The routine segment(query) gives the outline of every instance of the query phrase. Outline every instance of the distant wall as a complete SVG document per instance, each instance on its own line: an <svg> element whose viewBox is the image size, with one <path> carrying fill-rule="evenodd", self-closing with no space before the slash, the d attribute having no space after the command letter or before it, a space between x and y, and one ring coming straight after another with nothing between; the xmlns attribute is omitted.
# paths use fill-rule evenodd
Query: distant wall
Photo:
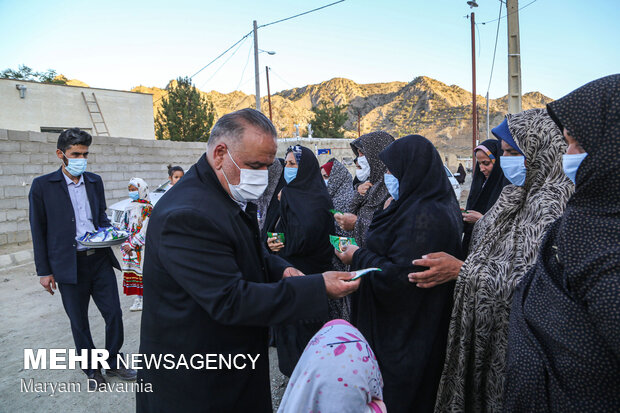
<svg viewBox="0 0 620 413"><path fill-rule="evenodd" d="M28 193L34 178L57 170L60 166L60 162L55 153L58 134L0 129L0 245L25 242L30 240ZM206 143L188 142L178 142L95 136L89 153L88 171L99 174L103 178L108 206L127 197L127 185L130 178L139 177L147 181L151 190L167 180L167 164L180 165L186 170L200 158L206 149ZM320 166L334 156L341 161L346 157L350 159L354 156L350 148L351 139L279 139L277 156L284 157L289 145L300 144L314 150L323 149L331 149L331 154L318 155ZM354 174L355 167L349 165L349 170Z"/></svg>
<svg viewBox="0 0 620 413"><path fill-rule="evenodd" d="M153 99L151 94L138 93L123 91L41 83L8 79L0 79L0 128L41 132L43 128L57 128L62 129L77 127L88 130L92 135L97 135L88 110L81 93L84 92L88 100L93 100L92 95L94 93L111 136L147 139L155 139L153 113ZM26 87L24 98L20 98L20 91L16 88L17 84Z"/></svg>

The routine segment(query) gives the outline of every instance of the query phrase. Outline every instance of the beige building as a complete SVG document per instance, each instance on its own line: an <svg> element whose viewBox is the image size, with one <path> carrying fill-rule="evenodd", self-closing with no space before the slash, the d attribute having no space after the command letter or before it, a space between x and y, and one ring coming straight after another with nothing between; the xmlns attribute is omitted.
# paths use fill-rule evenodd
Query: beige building
<svg viewBox="0 0 620 413"><path fill-rule="evenodd" d="M78 127L96 136L130 137L144 139L154 139L153 99L151 94L105 89L51 84L9 79L0 79L0 128L24 131L47 132L57 133L67 128Z"/></svg>

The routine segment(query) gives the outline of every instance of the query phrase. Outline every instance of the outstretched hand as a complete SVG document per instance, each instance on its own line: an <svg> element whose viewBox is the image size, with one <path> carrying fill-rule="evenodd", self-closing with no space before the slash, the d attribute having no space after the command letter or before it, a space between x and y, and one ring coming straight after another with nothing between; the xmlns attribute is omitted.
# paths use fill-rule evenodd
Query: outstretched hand
<svg viewBox="0 0 620 413"><path fill-rule="evenodd" d="M352 293L358 289L361 281L358 279L354 281L349 280L354 277L354 273L348 272L329 271L322 274L324 279L327 294L329 298L336 299L344 297Z"/></svg>
<svg viewBox="0 0 620 413"><path fill-rule="evenodd" d="M417 287L428 288L457 279L457 277L464 262L451 255L444 252L435 252L423 256L422 259L413 260L412 263L416 266L429 267L429 269L421 272L408 273L409 282L417 283Z"/></svg>
<svg viewBox="0 0 620 413"><path fill-rule="evenodd" d="M288 267L284 270L283 274L283 278L293 277L298 276L304 276L305 274L299 270L293 267Z"/></svg>

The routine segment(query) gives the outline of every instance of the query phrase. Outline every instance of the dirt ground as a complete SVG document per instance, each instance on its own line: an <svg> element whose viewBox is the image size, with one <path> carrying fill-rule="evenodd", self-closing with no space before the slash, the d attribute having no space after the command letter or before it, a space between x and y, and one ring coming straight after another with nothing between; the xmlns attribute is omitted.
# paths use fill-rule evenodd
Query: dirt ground
<svg viewBox="0 0 620 413"><path fill-rule="evenodd" d="M39 285L33 263L18 267L0 271L0 363L0 413L28 413L43 412L76 413L80 412L113 413L135 412L135 392L121 393L113 392L107 393L87 392L86 377L81 370L24 370L24 348L42 349L74 347L69 321L64 311L59 291L52 297ZM138 353L140 312L132 312L128 310L134 299L121 294L125 335L123 353ZM29 380L33 378L35 382L82 382L82 391L78 393L26 392L21 392L21 379ZM271 347L270 354L272 393L274 401L274 411L276 411L288 381L278 372L276 351ZM91 299L89 314L92 335L96 346L100 348L104 347L104 321ZM122 278L118 272L119 291L122 291ZM107 379L111 382L119 382L118 377Z"/></svg>

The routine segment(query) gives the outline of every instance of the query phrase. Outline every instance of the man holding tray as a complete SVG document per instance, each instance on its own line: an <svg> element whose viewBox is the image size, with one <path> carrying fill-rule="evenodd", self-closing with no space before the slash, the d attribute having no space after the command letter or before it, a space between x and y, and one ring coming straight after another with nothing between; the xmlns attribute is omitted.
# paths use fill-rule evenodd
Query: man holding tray
<svg viewBox="0 0 620 413"><path fill-rule="evenodd" d="M87 158L92 138L87 132L72 128L62 132L58 139L56 153L62 167L52 173L35 178L32 184L29 196L30 208L30 221L36 269L41 284L51 295L58 287L63 305L70 320L76 351L96 349L91 336L88 318L88 308L91 296L105 320L106 328L105 348L109 353L108 363L112 369L106 372L108 376L117 376L125 380L133 380L137 376L135 371L116 367L116 359L123 343L123 324L116 279L113 268L120 268L111 248L90 249L79 244L76 239L99 228L111 226L105 212L106 208L103 183L98 175L86 172ZM89 390L94 390L105 381L99 369L84 368L89 379Z"/></svg>
<svg viewBox="0 0 620 413"><path fill-rule="evenodd" d="M305 276L280 257L268 253L263 244L256 216L256 205L252 202L261 196L268 183L268 166L273 163L277 148L275 127L263 114L253 109L244 109L221 117L211 131L206 153L171 190L162 197L151 214L146 242L143 285L144 307L142 316L140 352L147 357L167 357L178 363L173 368L155 367L139 370L138 379L152 385L152 392L136 393L137 412L271 412L268 348L268 326L304 320L325 320L328 312L328 297L340 298L358 289L359 281L350 281L352 274L345 272L329 272ZM230 366L219 360L246 360ZM195 360L206 360L205 366L195 364ZM191 365L181 365L178 360L187 360Z"/></svg>

